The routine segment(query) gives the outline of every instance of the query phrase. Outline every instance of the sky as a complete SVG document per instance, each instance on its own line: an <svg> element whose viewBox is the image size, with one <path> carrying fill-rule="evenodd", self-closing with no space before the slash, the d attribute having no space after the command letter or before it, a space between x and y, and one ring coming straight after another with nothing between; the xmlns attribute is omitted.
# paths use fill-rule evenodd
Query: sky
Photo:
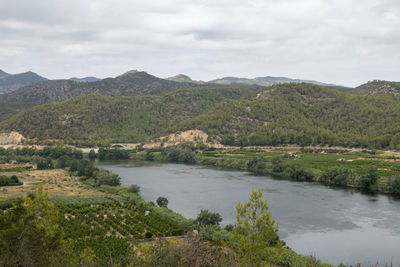
<svg viewBox="0 0 400 267"><path fill-rule="evenodd" d="M10 73L18 73L30 70L50 79L91 76L114 77L132 69L138 69L160 77L167 77L183 73L197 80L210 80L226 76L244 77L277 76L315 80L349 86L354 86L376 79L400 81L400 0L188 0L31 0L0 0L0 69Z"/></svg>

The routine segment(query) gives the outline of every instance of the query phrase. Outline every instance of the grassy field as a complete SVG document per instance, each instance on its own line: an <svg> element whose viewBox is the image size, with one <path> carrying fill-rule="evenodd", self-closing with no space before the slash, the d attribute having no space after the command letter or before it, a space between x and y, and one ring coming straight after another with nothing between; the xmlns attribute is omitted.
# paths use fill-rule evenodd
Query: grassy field
<svg viewBox="0 0 400 267"><path fill-rule="evenodd" d="M22 164L20 165L11 165L14 167L6 166L0 166L4 170L1 175L6 175L8 176L15 175L23 182L22 186L3 187L1 190L0 201L4 200L17 198L22 196L29 192L34 191L37 186L41 185L48 194L50 199L74 197L86 198L89 199L99 197L106 197L108 194L95 190L79 182L77 177L70 176L67 171L63 169L41 170L14 170L12 169L24 168L28 165Z"/></svg>

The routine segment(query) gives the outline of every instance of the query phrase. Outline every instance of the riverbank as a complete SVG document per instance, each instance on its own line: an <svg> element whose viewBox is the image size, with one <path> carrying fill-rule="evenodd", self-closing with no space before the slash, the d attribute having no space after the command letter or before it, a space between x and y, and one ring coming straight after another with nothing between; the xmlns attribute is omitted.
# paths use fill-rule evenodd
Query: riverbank
<svg viewBox="0 0 400 267"><path fill-rule="evenodd" d="M182 147L180 148L167 148L149 149L131 152L130 156L132 159L165 162L180 162L215 167L232 170L249 171L258 175L265 175L288 180L314 182L332 187L343 187L355 189L372 194L379 193L400 196L400 159L398 155L372 151L353 151L329 149L304 149L294 150L290 148L280 148L267 150L246 150L242 149L232 150L219 149L201 150L190 147Z"/></svg>
<svg viewBox="0 0 400 267"><path fill-rule="evenodd" d="M91 258L97 262L122 262L121 257L127 260L135 254L133 247L139 242L153 241L166 236L178 236L198 228L193 220L189 220L165 207L158 207L152 203L145 201L137 194L130 192L128 188L119 186L117 175L94 167L93 162L87 159L88 155L73 149L57 147L57 148L10 150L1 150L0 160L5 164L2 169L4 175L17 175L27 186L15 188L2 188L2 199L0 206L7 212L1 211L2 216L6 214L17 198L27 194L35 200L35 191L38 186L48 194L50 202L54 203L59 213L57 223L64 232L64 237L70 240L73 257L80 257L87 252ZM314 257L297 255L293 250L285 248L278 263L279 266L309 266L313 264L320 266L331 266L319 262ZM230 232L218 227L211 231L206 239L201 241L205 244L211 242L217 246L227 246L220 243L229 241ZM7 163L11 161L15 162L11 169ZM28 163L30 167L26 169ZM117 155L126 155L122 153Z"/></svg>

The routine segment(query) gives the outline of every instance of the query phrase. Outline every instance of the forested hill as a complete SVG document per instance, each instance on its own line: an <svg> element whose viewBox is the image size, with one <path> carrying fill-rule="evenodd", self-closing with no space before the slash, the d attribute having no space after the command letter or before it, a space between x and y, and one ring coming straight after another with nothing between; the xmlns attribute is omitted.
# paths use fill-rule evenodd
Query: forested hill
<svg viewBox="0 0 400 267"><path fill-rule="evenodd" d="M182 83L158 78L145 72L131 71L117 77L104 79L96 82L85 83L69 80L57 80L45 81L21 88L11 93L0 96L0 101L22 102L37 103L41 104L71 99L78 96L89 94L99 94L111 96L132 96L150 94L157 94L166 91L182 88L194 87L195 83Z"/></svg>
<svg viewBox="0 0 400 267"><path fill-rule="evenodd" d="M189 89L179 89L161 94L131 97L114 97L98 95L87 95L63 102L55 102L34 107L21 112L0 124L0 132L14 130L18 131L28 138L44 140L49 139L63 140L69 143L77 142L87 144L111 142L142 142L159 135L166 134L169 127L214 109L217 104L228 99L238 99L243 97L247 98L255 94L254 90L246 88L234 87L197 87Z"/></svg>
<svg viewBox="0 0 400 267"><path fill-rule="evenodd" d="M391 94L400 95L400 82L387 81L379 80L374 80L360 86L359 86L353 90L357 92L365 94Z"/></svg>
<svg viewBox="0 0 400 267"><path fill-rule="evenodd" d="M272 145L291 144L308 145L312 144L386 148L400 148L400 97L392 95L360 95L305 83L299 84L283 84L270 87L263 91L259 92L257 96L246 100L225 102L221 104L214 110L179 124L172 131L191 129L196 128L205 131L218 141L228 145Z"/></svg>
<svg viewBox="0 0 400 267"><path fill-rule="evenodd" d="M200 87L189 89L180 89L161 94L131 97L111 97L96 95L82 96L69 101L52 103L31 108L1 123L0 130L5 131L15 130L32 139L52 139L65 140L71 144L73 140L90 143L109 142L141 142L170 133L186 130L199 129L209 134L209 140L229 145L278 145L287 144L310 145L332 145L383 148L400 148L400 97L392 94L379 94L371 95L348 92L306 83L289 83L272 86L257 92L251 89L226 87Z"/></svg>

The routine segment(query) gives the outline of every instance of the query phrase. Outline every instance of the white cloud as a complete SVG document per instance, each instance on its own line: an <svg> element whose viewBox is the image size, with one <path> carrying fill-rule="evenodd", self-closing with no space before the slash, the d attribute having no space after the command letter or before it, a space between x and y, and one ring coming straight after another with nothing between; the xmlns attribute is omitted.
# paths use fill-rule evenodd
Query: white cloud
<svg viewBox="0 0 400 267"><path fill-rule="evenodd" d="M150 0L146 1L138 0L90 0L86 1L70 0L0 0L0 68L12 73L31 69L50 78L66 78L70 76L96 75L101 77L114 76L133 68L143 69L153 74L164 77L178 73L185 73L196 79L212 79L226 75L248 77L272 75L298 78L313 79L347 85L356 85L371 79L383 79L400 80L398 72L400 65L400 3L396 0L253 0L249 1L227 0Z"/></svg>

